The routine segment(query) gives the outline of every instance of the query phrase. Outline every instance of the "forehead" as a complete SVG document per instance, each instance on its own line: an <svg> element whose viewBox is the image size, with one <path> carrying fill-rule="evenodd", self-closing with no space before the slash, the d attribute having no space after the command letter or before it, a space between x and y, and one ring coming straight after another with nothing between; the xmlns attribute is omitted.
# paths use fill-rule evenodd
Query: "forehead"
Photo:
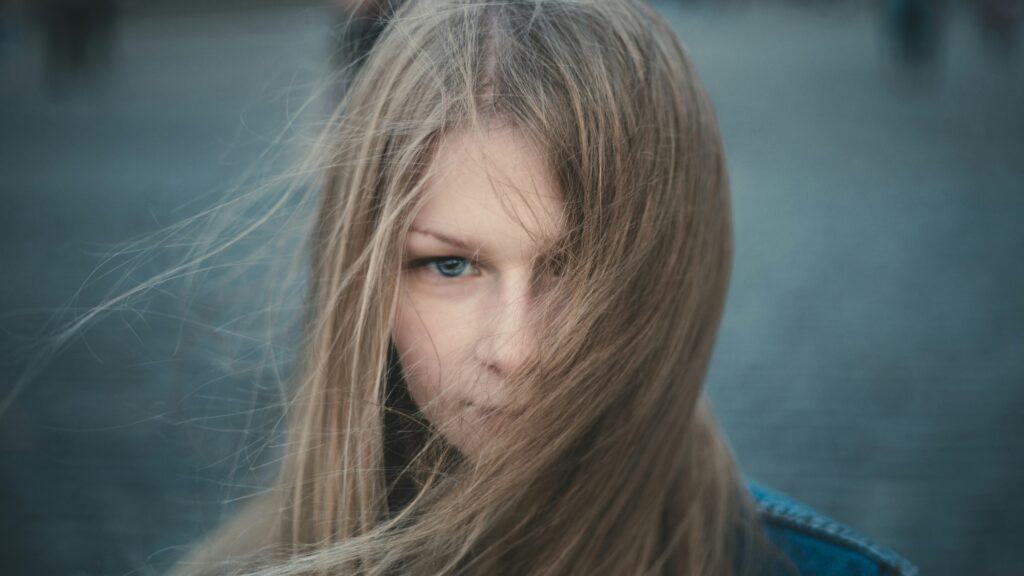
<svg viewBox="0 0 1024 576"><path fill-rule="evenodd" d="M560 194L541 152L522 136L509 129L494 129L482 133L458 132L444 139L437 149L426 184L426 202L414 219L413 229L431 230L468 240L484 249L501 252L538 249L537 245L549 243L561 232L563 214Z"/></svg>

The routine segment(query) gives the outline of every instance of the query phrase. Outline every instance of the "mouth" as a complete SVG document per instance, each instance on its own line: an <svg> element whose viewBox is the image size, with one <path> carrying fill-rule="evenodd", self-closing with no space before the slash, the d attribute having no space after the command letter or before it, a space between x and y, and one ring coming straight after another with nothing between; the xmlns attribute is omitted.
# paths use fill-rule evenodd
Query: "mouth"
<svg viewBox="0 0 1024 576"><path fill-rule="evenodd" d="M464 407L482 420L491 421L500 419L503 420L517 415L523 412L521 409L513 409L496 405L486 405L469 402Z"/></svg>

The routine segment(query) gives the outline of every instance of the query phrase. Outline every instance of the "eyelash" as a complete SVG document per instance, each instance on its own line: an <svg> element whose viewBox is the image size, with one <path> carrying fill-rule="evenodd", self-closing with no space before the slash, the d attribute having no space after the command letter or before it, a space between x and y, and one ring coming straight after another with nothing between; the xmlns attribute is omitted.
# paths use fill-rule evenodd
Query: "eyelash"
<svg viewBox="0 0 1024 576"><path fill-rule="evenodd" d="M479 268L479 263L473 259L457 256L441 256L437 257L422 258L411 261L408 265L409 268L415 270L423 269L435 263L453 260L459 260L464 262L474 268ZM453 280L477 274L465 274L457 276L447 276L438 271L434 274L440 278L448 280Z"/></svg>

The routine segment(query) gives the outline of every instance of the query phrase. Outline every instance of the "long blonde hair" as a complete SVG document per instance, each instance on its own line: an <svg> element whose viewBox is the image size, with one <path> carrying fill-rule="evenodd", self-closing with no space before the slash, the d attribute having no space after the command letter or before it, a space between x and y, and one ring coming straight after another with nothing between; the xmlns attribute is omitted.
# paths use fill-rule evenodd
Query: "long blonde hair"
<svg viewBox="0 0 1024 576"><path fill-rule="evenodd" d="M301 363L288 404L288 442L278 481L177 566L180 573L340 574L733 574L759 541L748 495L701 392L725 301L732 259L729 186L713 107L679 41L663 19L640 0L411 0L399 9L322 134L314 162L325 170L311 243L312 263ZM541 149L563 197L567 233L537 260L535 278L549 298L542 319L540 352L508 381L532 392L530 409L500 449L472 462L460 457L410 405L389 333L396 307L405 234L422 201L438 142L463 130L485 131L499 124L515 130Z"/></svg>

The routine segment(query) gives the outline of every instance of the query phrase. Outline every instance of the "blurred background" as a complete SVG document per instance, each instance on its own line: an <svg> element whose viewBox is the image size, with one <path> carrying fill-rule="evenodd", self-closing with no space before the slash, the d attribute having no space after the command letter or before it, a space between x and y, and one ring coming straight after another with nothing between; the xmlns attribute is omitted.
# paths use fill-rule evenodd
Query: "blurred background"
<svg viewBox="0 0 1024 576"><path fill-rule="evenodd" d="M736 257L728 303L708 382L712 403L745 474L797 497L905 555L931 575L1024 575L1024 74L1021 43L1022 1L654 1L678 32L718 108L733 186ZM326 72L345 66L375 33L371 19L354 39L338 34L338 23L350 15L342 1L5 1L0 2L0 487L0 570L5 574L159 574L271 472L280 418L273 401L282 376L268 375L254 352L268 352L235 332L235 323L261 306L263 284L244 276L179 297L182 277L100 318L45 365L32 360L60 322L170 265L180 245L146 253L124 244L198 213L238 187L282 171L342 88L312 93ZM288 347L270 350L288 367Z"/></svg>

